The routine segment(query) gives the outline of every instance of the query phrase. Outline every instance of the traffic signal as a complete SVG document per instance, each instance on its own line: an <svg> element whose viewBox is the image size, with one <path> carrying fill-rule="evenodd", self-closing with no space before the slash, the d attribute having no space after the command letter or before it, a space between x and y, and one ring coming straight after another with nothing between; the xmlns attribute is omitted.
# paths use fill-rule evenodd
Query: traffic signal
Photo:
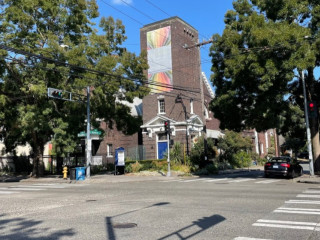
<svg viewBox="0 0 320 240"><path fill-rule="evenodd" d="M317 116L317 107L315 102L311 101L312 102L308 102L308 112L309 118L316 118Z"/></svg>
<svg viewBox="0 0 320 240"><path fill-rule="evenodd" d="M62 99L62 96L63 90L56 89L52 88L48 88L48 97L56 98L61 99Z"/></svg>
<svg viewBox="0 0 320 240"><path fill-rule="evenodd" d="M168 134L170 134L170 121L165 121L164 124L165 132Z"/></svg>

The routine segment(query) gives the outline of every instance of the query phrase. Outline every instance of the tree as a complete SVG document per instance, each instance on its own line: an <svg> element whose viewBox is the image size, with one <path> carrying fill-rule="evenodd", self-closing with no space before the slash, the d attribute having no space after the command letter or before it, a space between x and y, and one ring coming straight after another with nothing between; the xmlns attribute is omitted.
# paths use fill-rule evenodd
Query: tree
<svg viewBox="0 0 320 240"><path fill-rule="evenodd" d="M222 153L220 154L220 158L230 162L232 164L233 164L234 156L240 152L242 151L247 152L251 151L252 145L251 139L248 137L244 137L239 133L233 131L227 130L226 130L224 136L219 137L218 142L218 149L220 149Z"/></svg>
<svg viewBox="0 0 320 240"><path fill-rule="evenodd" d="M7 152L12 151L17 145L27 143L31 145L33 153L33 175L40 177L43 173L43 164L42 160L43 148L46 142L53 138L60 153L73 152L77 142L77 133L86 129L86 120L85 90L87 86L91 86L91 122L94 127L99 127L100 120L106 121L110 127L116 122L118 128L126 133L135 132L142 119L131 117L129 108L115 99L132 101L134 97L143 97L148 91L143 83L145 79L143 73L147 66L144 52L139 56L129 52L121 46L126 39L125 29L120 20L115 20L111 17L101 19L99 26L101 34L94 27L93 20L99 16L96 0L5 0L0 2L1 13L0 22L0 126ZM83 102L75 102L58 100L47 97L47 87L52 87L77 94Z"/></svg>
<svg viewBox="0 0 320 240"><path fill-rule="evenodd" d="M201 168L206 166L205 165L209 162L205 160L205 140L203 136L199 137L198 136L198 140L194 145L191 150L190 157L192 164L197 165ZM212 159L216 157L216 148L212 139L208 138L210 139L207 139L207 157L208 159Z"/></svg>
<svg viewBox="0 0 320 240"><path fill-rule="evenodd" d="M320 16L320 8L317 0L238 0L233 3L234 9L229 11L225 14L225 29L222 35L214 35L210 54L212 58L213 84L216 88L216 97L212 102L211 108L214 112L216 117L221 120L221 128L226 128L238 131L248 128L255 128L259 131L275 127L279 133L289 137L305 138L303 90L301 74L302 70L306 70L307 101L317 101L318 107L320 102L319 93L319 79L315 79L314 70L318 68L320 63L320 40L319 36ZM316 169L320 170L320 150L319 145L318 118L311 118L311 127L314 159L316 160Z"/></svg>

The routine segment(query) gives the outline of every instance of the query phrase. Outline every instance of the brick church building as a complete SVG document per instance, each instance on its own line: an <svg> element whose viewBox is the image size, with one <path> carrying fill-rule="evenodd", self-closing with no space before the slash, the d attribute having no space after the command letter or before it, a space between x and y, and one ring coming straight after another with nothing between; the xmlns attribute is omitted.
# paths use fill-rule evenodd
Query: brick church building
<svg viewBox="0 0 320 240"><path fill-rule="evenodd" d="M219 128L219 121L213 118L212 113L208 110L209 104L214 94L206 77L201 71L199 47L195 47L198 42L198 31L190 25L178 17L173 17L147 25L140 29L141 50L147 51L149 68L147 73L149 86L152 92L143 99L143 127L143 144L145 148L147 159L161 159L167 151L168 146L164 126L164 121L170 121L171 132L171 139L175 142L179 142L184 145L187 153L188 154L195 139L204 134L204 128L206 125L207 133L207 137L218 138L221 134Z"/></svg>
<svg viewBox="0 0 320 240"><path fill-rule="evenodd" d="M200 52L199 45L198 31L190 25L178 17L173 17L146 25L140 29L140 37L141 51L146 51L149 68L146 73L148 77L148 85L151 90L150 94L142 99L135 99L134 103L128 105L132 108L132 114L136 116L142 116L143 120L141 131L133 135L127 136L115 129L109 129L103 122L100 127L105 130L106 134L103 139L96 139L96 144L91 144L96 147L93 153L93 161L108 163L114 162L115 148L124 147L127 157L134 160L149 159L162 159L167 152L168 144L164 126L164 121L170 121L171 133L171 141L182 143L186 154L189 154L194 143L199 136L215 139L223 135L219 128L220 123L209 109L209 103L214 97L214 93L205 74L201 72ZM267 131L263 133L257 133L254 129L243 133L252 138L253 151L264 157L271 145L271 140L274 136L274 131Z"/></svg>

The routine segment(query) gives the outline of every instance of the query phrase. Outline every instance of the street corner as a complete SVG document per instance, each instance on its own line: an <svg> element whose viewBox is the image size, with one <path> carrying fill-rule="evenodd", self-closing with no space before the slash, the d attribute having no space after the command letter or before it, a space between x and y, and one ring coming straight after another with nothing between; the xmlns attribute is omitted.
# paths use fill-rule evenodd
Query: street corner
<svg viewBox="0 0 320 240"><path fill-rule="evenodd" d="M305 174L301 176L293 179L294 182L301 183L320 184L320 176L318 175L316 175L312 176L308 174Z"/></svg>

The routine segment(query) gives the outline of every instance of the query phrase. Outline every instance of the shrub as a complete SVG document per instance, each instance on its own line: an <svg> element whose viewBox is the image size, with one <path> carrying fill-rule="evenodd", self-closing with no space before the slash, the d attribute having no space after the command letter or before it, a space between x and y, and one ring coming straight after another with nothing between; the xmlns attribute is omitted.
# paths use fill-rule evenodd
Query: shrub
<svg viewBox="0 0 320 240"><path fill-rule="evenodd" d="M233 154L232 158L232 162L231 164L235 167L247 167L251 166L252 160L251 155L243 151L240 151L240 152Z"/></svg>
<svg viewBox="0 0 320 240"><path fill-rule="evenodd" d="M166 171L167 169L167 161L163 161L155 160L151 162L151 169L155 170L156 171Z"/></svg>
<svg viewBox="0 0 320 240"><path fill-rule="evenodd" d="M137 160L136 162L131 164L132 172L136 173L140 171L143 167L142 163L141 165Z"/></svg>
<svg viewBox="0 0 320 240"><path fill-rule="evenodd" d="M191 164L196 165L197 165L201 168L206 166L207 161L204 160L205 155L204 148L204 137L201 137L196 144L195 143L193 147L191 150L190 158ZM212 159L216 157L217 151L212 140L213 139L207 139L207 155L208 159Z"/></svg>

